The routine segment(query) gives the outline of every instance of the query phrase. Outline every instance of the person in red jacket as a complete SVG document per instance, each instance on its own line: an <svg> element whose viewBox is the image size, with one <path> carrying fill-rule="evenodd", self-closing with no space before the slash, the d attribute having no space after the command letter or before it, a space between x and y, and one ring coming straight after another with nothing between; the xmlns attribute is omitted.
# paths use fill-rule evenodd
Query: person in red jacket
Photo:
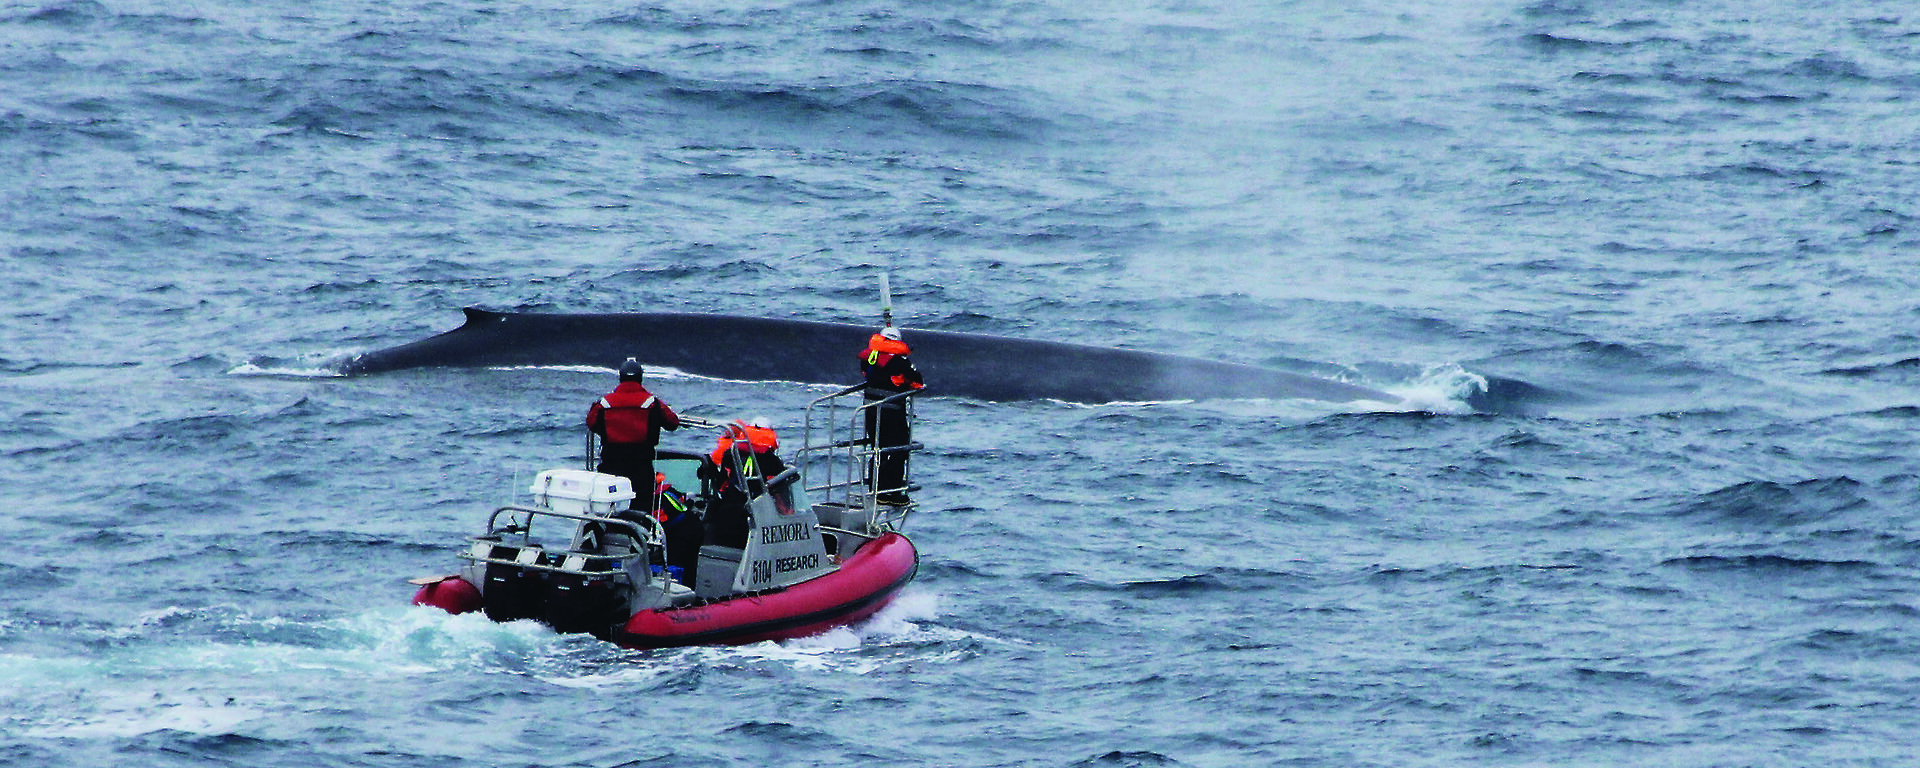
<svg viewBox="0 0 1920 768"><path fill-rule="evenodd" d="M862 352L861 366L865 381L867 442L877 449L902 448L912 441L904 398L881 404L876 403L904 392L920 389L924 386L922 377L909 358L910 350L897 327L887 326L871 337L867 349ZM881 503L898 505L908 503L906 491L907 451L902 450L878 455L876 474L870 479Z"/></svg>
<svg viewBox="0 0 1920 768"><path fill-rule="evenodd" d="M586 417L586 425L601 441L599 472L627 477L639 497L633 507L650 513L655 511L653 453L662 430L675 430L681 425L677 414L642 385L643 369L637 359L629 357L619 369L619 383L613 391L596 401L590 408Z"/></svg>

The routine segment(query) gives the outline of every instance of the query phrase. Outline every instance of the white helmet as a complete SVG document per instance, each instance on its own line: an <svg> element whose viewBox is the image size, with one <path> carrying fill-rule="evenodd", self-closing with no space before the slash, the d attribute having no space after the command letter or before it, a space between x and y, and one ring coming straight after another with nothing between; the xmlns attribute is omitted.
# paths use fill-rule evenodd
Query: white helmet
<svg viewBox="0 0 1920 768"><path fill-rule="evenodd" d="M897 341L901 339L901 335L900 331L897 327L889 326L882 329L879 335L887 339Z"/></svg>

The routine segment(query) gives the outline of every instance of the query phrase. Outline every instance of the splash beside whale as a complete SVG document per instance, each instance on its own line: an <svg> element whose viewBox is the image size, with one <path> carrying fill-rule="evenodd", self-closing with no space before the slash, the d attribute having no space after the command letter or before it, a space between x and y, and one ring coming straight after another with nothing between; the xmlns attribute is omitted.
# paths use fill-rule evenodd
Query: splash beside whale
<svg viewBox="0 0 1920 768"><path fill-rule="evenodd" d="M686 313L609 313L581 314L503 313L468 307L463 327L411 343L359 355L343 363L341 372L352 375L421 367L476 367L530 365L592 365L614 367L628 356L692 374L738 380L777 380L846 385L858 381L858 356L874 329L868 325ZM937 394L990 401L1051 400L1088 404L1224 398L1263 398L1399 404L1403 398L1367 387L1261 367L1158 353L947 331L905 329L914 360Z"/></svg>

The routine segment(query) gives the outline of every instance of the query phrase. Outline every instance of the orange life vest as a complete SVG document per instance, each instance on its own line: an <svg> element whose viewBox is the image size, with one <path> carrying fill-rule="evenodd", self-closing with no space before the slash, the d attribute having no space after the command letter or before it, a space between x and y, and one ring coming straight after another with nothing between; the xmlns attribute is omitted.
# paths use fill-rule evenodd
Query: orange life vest
<svg viewBox="0 0 1920 768"><path fill-rule="evenodd" d="M770 428L751 426L736 420L727 433L718 437L716 449L712 452L711 457L715 464L724 466L726 455L738 440L744 439L748 444L748 450L754 453L762 453L777 450L778 444L776 431Z"/></svg>
<svg viewBox="0 0 1920 768"><path fill-rule="evenodd" d="M884 373L895 357L904 357L910 354L910 347L902 340L890 339L877 333L870 337L868 347L863 358L870 386L876 386L880 383L873 379L874 373ZM892 373L885 378L894 391L905 391L909 389L918 389L924 386L921 382L911 380L903 373Z"/></svg>

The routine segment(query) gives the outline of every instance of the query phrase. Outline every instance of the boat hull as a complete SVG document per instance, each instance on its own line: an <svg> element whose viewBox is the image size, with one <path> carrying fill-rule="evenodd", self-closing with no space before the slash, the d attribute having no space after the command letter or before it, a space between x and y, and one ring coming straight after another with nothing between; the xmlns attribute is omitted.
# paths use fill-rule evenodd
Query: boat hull
<svg viewBox="0 0 1920 768"><path fill-rule="evenodd" d="M917 574L917 551L909 539L898 533L886 533L864 545L835 570L817 578L768 593L733 597L693 606L644 610L634 614L608 638L621 646L637 649L716 644L738 644L803 637L864 620L883 608ZM412 600L414 605L430 605L457 615L482 609L480 590L463 578L452 576L423 585Z"/></svg>
<svg viewBox="0 0 1920 768"><path fill-rule="evenodd" d="M439 608L451 614L460 614L483 609L483 601L480 590L473 584L455 574L420 584L420 588L412 599L412 605L427 605Z"/></svg>
<svg viewBox="0 0 1920 768"><path fill-rule="evenodd" d="M886 605L917 573L917 552L910 540L898 533L887 533L861 547L832 573L773 592L736 597L700 605L640 611L632 616L610 639L627 648L649 648L717 644L738 644L803 637L867 619Z"/></svg>

